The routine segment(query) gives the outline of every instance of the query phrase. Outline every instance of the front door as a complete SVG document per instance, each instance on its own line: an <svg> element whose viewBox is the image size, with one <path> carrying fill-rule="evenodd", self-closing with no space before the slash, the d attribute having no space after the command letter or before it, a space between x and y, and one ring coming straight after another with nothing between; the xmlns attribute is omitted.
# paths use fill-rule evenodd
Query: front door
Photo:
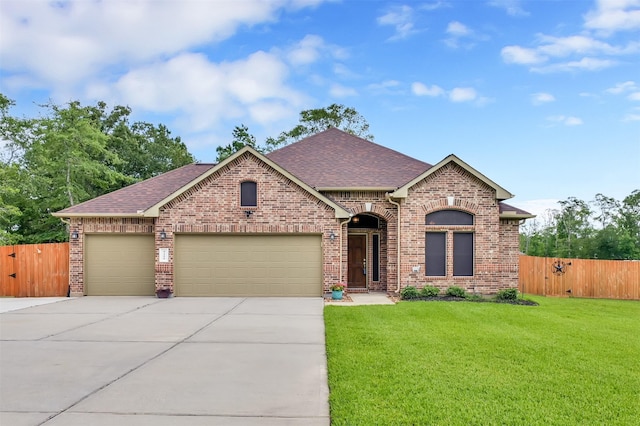
<svg viewBox="0 0 640 426"><path fill-rule="evenodd" d="M366 288L366 235L349 235L348 240L348 288Z"/></svg>

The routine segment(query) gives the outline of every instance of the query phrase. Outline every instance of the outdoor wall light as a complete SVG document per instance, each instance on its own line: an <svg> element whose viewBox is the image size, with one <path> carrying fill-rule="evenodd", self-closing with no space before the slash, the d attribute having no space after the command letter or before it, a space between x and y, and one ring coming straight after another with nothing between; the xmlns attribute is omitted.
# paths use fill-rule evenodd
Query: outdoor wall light
<svg viewBox="0 0 640 426"><path fill-rule="evenodd" d="M77 230L75 230L71 232L71 238L73 239L77 239L79 238L79 234Z"/></svg>
<svg viewBox="0 0 640 426"><path fill-rule="evenodd" d="M253 213L253 211L249 210L247 210L244 212L246 216L246 218L250 218Z"/></svg>
<svg viewBox="0 0 640 426"><path fill-rule="evenodd" d="M336 234L332 231L331 230L329 237L331 241L334 241L336 238Z"/></svg>
<svg viewBox="0 0 640 426"><path fill-rule="evenodd" d="M161 240L165 240L167 237L167 235L164 229L160 232L160 238Z"/></svg>

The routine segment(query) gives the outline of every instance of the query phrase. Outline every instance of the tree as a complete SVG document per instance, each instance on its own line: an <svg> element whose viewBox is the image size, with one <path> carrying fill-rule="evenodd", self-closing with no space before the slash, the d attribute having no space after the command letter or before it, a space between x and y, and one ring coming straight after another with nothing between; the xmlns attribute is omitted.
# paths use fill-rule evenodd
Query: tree
<svg viewBox="0 0 640 426"><path fill-rule="evenodd" d="M4 142L0 165L0 212L4 212L0 221L0 242L15 241L30 243L65 241L67 237L66 225L49 214L132 183L192 162L193 158L179 138L172 138L168 129L162 125L157 126L141 122L129 124L130 108L118 106L109 112L102 101L94 106L83 106L77 101L61 106L50 103L43 106L45 114L35 119L13 118L8 111L14 102L0 95L0 135Z"/></svg>
<svg viewBox="0 0 640 426"><path fill-rule="evenodd" d="M258 146L254 137L248 133L248 128L243 125L235 128L233 134L234 140L228 145L217 148L217 162L221 161L246 146L250 146L261 152L267 153L284 146L333 127L354 135L370 140L374 139L373 135L369 133L369 125L365 118L353 108L337 104L333 104L323 108L305 110L300 113L300 122L293 129L281 133L276 138L268 137L263 146Z"/></svg>
<svg viewBox="0 0 640 426"><path fill-rule="evenodd" d="M248 132L248 127L243 124L235 127L232 133L233 139L229 145L217 147L217 162L220 162L246 146L252 147L260 152L264 152L264 149L258 146L255 137Z"/></svg>
<svg viewBox="0 0 640 426"><path fill-rule="evenodd" d="M574 197L559 202L561 210L549 210L541 217L542 223L537 222L527 223L521 228L522 232L520 239L522 251L528 255L554 257L566 257L612 259L640 259L640 190L635 190L621 202L598 193L591 203L594 209L587 203Z"/></svg>

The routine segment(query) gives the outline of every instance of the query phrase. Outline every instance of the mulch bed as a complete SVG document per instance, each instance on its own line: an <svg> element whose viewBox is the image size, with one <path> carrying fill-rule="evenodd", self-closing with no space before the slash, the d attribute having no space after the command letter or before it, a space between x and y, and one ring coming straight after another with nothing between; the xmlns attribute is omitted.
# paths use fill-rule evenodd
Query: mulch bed
<svg viewBox="0 0 640 426"><path fill-rule="evenodd" d="M448 296L440 296L436 297L421 297L413 299L401 299L407 301L432 301L436 302L440 301L445 302L466 302L489 303L499 303L517 305L536 306L540 305L538 303L533 301L524 299L506 300L500 300L485 298L476 298L468 299L456 297Z"/></svg>

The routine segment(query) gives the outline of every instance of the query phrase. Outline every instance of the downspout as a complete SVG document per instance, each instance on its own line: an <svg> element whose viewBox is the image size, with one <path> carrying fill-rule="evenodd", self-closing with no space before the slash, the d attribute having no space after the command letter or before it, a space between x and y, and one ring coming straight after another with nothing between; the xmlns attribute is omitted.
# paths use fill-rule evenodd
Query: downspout
<svg viewBox="0 0 640 426"><path fill-rule="evenodd" d="M340 222L339 237L340 243L340 260L339 264L340 270L340 282L344 282L343 279L343 255L342 257L343 250L342 229L344 224L346 224L350 222L354 214L350 213L350 215L348 219L342 222Z"/></svg>
<svg viewBox="0 0 640 426"><path fill-rule="evenodd" d="M400 203L392 200L390 194L386 192L387 201L396 206L397 206L397 240L396 238L397 244L397 284L396 293L400 294L401 286L401 279L400 281L401 275L400 267L401 239L401 216L400 214L401 210Z"/></svg>

